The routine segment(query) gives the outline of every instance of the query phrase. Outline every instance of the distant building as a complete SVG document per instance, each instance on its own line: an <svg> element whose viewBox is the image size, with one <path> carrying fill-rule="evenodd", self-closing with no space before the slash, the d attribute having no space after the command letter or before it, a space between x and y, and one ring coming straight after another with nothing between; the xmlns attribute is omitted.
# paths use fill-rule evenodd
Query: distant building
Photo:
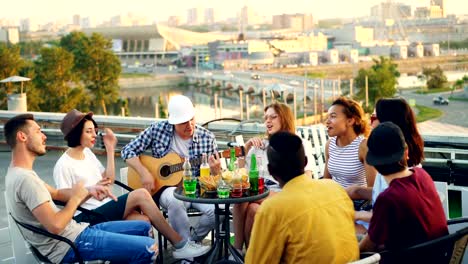
<svg viewBox="0 0 468 264"><path fill-rule="evenodd" d="M23 32L33 32L38 30L39 28L38 24L33 20L31 18L27 18L25 19L21 19L20 22L20 31Z"/></svg>
<svg viewBox="0 0 468 264"><path fill-rule="evenodd" d="M181 25L181 20L182 20L180 16L170 16L168 19L168 23L167 21L168 26L172 27L176 27Z"/></svg>
<svg viewBox="0 0 468 264"><path fill-rule="evenodd" d="M281 15L277 15L273 16L273 29L291 29L297 31L303 32L304 31L308 31L313 29L313 19L312 15L308 14L283 14Z"/></svg>
<svg viewBox="0 0 468 264"><path fill-rule="evenodd" d="M17 44L20 40L19 33L19 27L1 27L0 30L0 42L4 42L13 44Z"/></svg>
<svg viewBox="0 0 468 264"><path fill-rule="evenodd" d="M382 20L391 19L403 19L410 18L411 16L411 7L412 6L401 3L387 2L383 2L379 4L372 7L371 8L371 16L374 17L378 18Z"/></svg>
<svg viewBox="0 0 468 264"><path fill-rule="evenodd" d="M190 25L198 25L202 24L203 15L203 11L201 8L195 7L197 8L191 8L187 10L187 24Z"/></svg>
<svg viewBox="0 0 468 264"><path fill-rule="evenodd" d="M216 16L215 9L213 8L206 8L204 11L204 24L209 25L210 25L214 24L217 20L216 21Z"/></svg>
<svg viewBox="0 0 468 264"><path fill-rule="evenodd" d="M249 6L246 5L242 7L239 16L239 22L241 26L242 28L243 26L243 31L245 31L245 27L249 25L256 25L261 23L262 21L261 17L256 14Z"/></svg>
<svg viewBox="0 0 468 264"><path fill-rule="evenodd" d="M432 18L443 18L444 16L444 12L442 8L440 6L436 5L431 5L429 8L429 17Z"/></svg>
<svg viewBox="0 0 468 264"><path fill-rule="evenodd" d="M119 15L111 17L110 21L110 25L113 27L128 26L132 26L132 22L129 16L123 15Z"/></svg>
<svg viewBox="0 0 468 264"><path fill-rule="evenodd" d="M81 19L80 23L80 27L84 29L86 28L90 28L93 27L91 20L91 18L89 17L85 17Z"/></svg>
<svg viewBox="0 0 468 264"><path fill-rule="evenodd" d="M416 18L428 18L430 15L430 11L428 7L418 7L415 9L414 16Z"/></svg>
<svg viewBox="0 0 468 264"><path fill-rule="evenodd" d="M133 15L132 13L128 13L127 15L118 15L111 18L109 27L119 27L124 26L124 27L148 25L149 24L146 18Z"/></svg>
<svg viewBox="0 0 468 264"><path fill-rule="evenodd" d="M446 16L445 7L445 1L443 0L431 0L431 6L439 6L441 10L441 17L445 17Z"/></svg>
<svg viewBox="0 0 468 264"><path fill-rule="evenodd" d="M81 19L80 15L76 14L74 16L73 14L72 20L72 24L76 26L80 26L81 24Z"/></svg>

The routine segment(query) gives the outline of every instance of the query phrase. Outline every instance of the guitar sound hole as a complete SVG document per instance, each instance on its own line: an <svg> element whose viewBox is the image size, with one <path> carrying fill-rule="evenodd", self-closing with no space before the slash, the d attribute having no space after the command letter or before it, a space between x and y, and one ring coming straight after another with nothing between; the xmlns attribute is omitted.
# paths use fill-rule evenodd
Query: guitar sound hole
<svg viewBox="0 0 468 264"><path fill-rule="evenodd" d="M171 174L170 169L171 168L167 165L163 165L160 170L160 175L163 177L167 177Z"/></svg>

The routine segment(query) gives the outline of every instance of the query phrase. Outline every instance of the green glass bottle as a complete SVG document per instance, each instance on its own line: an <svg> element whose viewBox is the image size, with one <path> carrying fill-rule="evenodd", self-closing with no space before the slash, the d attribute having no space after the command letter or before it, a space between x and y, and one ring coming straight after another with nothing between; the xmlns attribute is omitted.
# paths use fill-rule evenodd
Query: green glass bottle
<svg viewBox="0 0 468 264"><path fill-rule="evenodd" d="M257 162L256 155L254 154L252 154L251 158L249 174L250 190L251 192L256 193L258 192L259 174L259 172L257 166Z"/></svg>
<svg viewBox="0 0 468 264"><path fill-rule="evenodd" d="M230 159L229 166L228 170L230 171L234 171L235 169L235 165L236 159L235 150L236 149L232 148L230 150Z"/></svg>

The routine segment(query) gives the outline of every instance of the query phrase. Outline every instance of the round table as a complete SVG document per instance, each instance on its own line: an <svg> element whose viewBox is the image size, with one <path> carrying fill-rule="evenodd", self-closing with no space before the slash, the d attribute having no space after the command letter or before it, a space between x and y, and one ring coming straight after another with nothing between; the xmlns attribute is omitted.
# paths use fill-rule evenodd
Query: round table
<svg viewBox="0 0 468 264"><path fill-rule="evenodd" d="M268 196L269 192L268 188L266 186L263 193L252 195L244 195L243 197L235 198L232 197L228 198L219 198L215 197L211 198L205 197L199 197L198 194L194 197L186 196L182 187L178 187L174 192L175 198L186 202L197 203L214 204L215 208L215 239L214 244L207 257L206 263L215 263L215 261L228 261L229 251L233 256L236 263L243 263L243 256L230 244L230 225L229 220L230 212L229 210L230 204L235 204L260 200ZM224 216L223 222L220 229L220 216ZM224 208L220 208L219 204L225 204Z"/></svg>

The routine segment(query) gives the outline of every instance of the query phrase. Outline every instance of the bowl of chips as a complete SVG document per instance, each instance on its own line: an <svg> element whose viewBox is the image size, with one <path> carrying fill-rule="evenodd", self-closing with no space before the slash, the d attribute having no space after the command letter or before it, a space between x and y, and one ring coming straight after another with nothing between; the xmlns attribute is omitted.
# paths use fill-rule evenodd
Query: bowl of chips
<svg viewBox="0 0 468 264"><path fill-rule="evenodd" d="M221 178L220 174L215 176L201 176L199 177L200 191L200 195L211 196L216 196L218 183Z"/></svg>

